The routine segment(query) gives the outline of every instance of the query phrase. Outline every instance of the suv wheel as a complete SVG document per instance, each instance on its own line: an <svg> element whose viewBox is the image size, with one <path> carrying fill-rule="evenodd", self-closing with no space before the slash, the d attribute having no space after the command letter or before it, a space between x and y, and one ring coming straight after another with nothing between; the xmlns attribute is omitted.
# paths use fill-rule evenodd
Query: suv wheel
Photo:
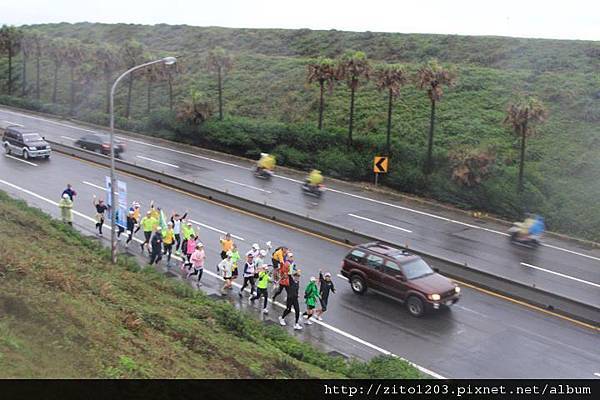
<svg viewBox="0 0 600 400"><path fill-rule="evenodd" d="M358 275L353 275L350 279L350 284L353 291L357 294L362 294L366 291L367 287L365 282L363 278L362 278Z"/></svg>
<svg viewBox="0 0 600 400"><path fill-rule="evenodd" d="M4 147L5 149L5 153L9 155L11 154L10 146L7 144L6 143Z"/></svg>
<svg viewBox="0 0 600 400"><path fill-rule="evenodd" d="M419 297L415 296L411 296L407 299L406 304L407 308L410 314L415 317L420 317L424 314L425 310L424 304L423 302Z"/></svg>
<svg viewBox="0 0 600 400"><path fill-rule="evenodd" d="M29 152L27 150L23 150L23 157L26 161L27 160L31 157L29 157Z"/></svg>

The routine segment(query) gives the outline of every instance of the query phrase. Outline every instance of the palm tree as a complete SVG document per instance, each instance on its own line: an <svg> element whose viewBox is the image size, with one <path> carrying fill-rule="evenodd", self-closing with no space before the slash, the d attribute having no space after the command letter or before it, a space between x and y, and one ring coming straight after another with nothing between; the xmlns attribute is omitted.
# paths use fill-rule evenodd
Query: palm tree
<svg viewBox="0 0 600 400"><path fill-rule="evenodd" d="M167 79L169 99L169 110L172 111L173 109L173 79L174 75L181 73L181 63L179 59L178 59L177 63L170 65L164 65Z"/></svg>
<svg viewBox="0 0 600 400"><path fill-rule="evenodd" d="M177 113L177 117L178 119L191 125L198 126L207 120L212 113L210 103L205 100L203 94L199 90L191 89L189 95L180 106Z"/></svg>
<svg viewBox="0 0 600 400"><path fill-rule="evenodd" d="M219 104L219 120L223 120L223 114L222 83L225 76L231 69L233 65L232 57L222 48L216 47L209 52L207 60L207 66L208 70L217 73L218 94Z"/></svg>
<svg viewBox="0 0 600 400"><path fill-rule="evenodd" d="M12 59L18 52L21 43L22 31L14 26L4 25L0 29L0 52L6 53L8 62L7 79L7 87L8 95L12 95L13 84L12 67Z"/></svg>
<svg viewBox="0 0 600 400"><path fill-rule="evenodd" d="M348 145L351 146L353 141L353 126L355 99L355 93L360 84L361 80L369 80L371 69L370 63L364 52L360 52L348 51L340 58L336 74L338 80L345 80L350 90L350 109L349 118L348 141Z"/></svg>
<svg viewBox="0 0 600 400"><path fill-rule="evenodd" d="M75 96L77 80L76 70L81 64L85 57L85 51L81 41L74 39L68 39L65 43L65 61L69 69L70 77L70 99L69 103L70 107L70 114L73 114L75 105Z"/></svg>
<svg viewBox="0 0 600 400"><path fill-rule="evenodd" d="M139 42L132 40L125 42L121 48L121 56L128 69L133 67L137 65L142 62L144 58L144 54L143 47ZM133 86L134 74L129 74L128 80L127 99L125 115L125 118L129 118L131 109L132 91Z"/></svg>
<svg viewBox="0 0 600 400"><path fill-rule="evenodd" d="M96 47L93 54L94 62L101 68L105 83L106 107L106 114L110 113L110 92L113 81L113 77L114 71L118 68L122 61L117 48L108 44L104 44Z"/></svg>
<svg viewBox="0 0 600 400"><path fill-rule="evenodd" d="M529 96L521 96L509 104L506 111L506 116L503 123L513 129L513 133L521 139L519 174L518 179L518 192L522 192L523 188L523 177L525 158L526 138L533 135L535 131L532 126L536 124L545 122L548 113L545 107L540 101L533 97Z"/></svg>
<svg viewBox="0 0 600 400"><path fill-rule="evenodd" d="M310 84L317 82L319 84L320 94L318 124L318 129L321 130L322 126L324 106L324 89L326 84L330 93L333 89L334 83L336 80L336 67L334 61L328 58L321 58L314 60L307 65L308 71L307 81Z"/></svg>
<svg viewBox="0 0 600 400"><path fill-rule="evenodd" d="M398 97L402 86L406 84L408 80L403 66L399 64L385 64L378 66L375 72L375 84L379 91L388 91L388 101L387 126L386 154L390 156L391 127L393 99Z"/></svg>
<svg viewBox="0 0 600 400"><path fill-rule="evenodd" d="M29 57L33 54L35 45L32 39L28 33L23 35L21 43L22 64L21 77L21 96L25 98L27 91L27 64L29 60Z"/></svg>
<svg viewBox="0 0 600 400"><path fill-rule="evenodd" d="M148 67L144 71L144 76L147 82L147 113L150 114L151 110L152 89L154 84L166 79L166 70L167 66L163 64L155 64Z"/></svg>
<svg viewBox="0 0 600 400"><path fill-rule="evenodd" d="M428 141L427 159L425 166L425 172L429 174L432 170L432 157L435 117L435 107L437 102L440 101L443 95L443 86L454 86L456 79L456 72L443 68L436 60L432 60L420 67L417 73L417 86L422 90L426 89L431 103L430 125Z"/></svg>
<svg viewBox="0 0 600 400"><path fill-rule="evenodd" d="M50 60L51 59L54 68L53 73L53 82L52 99L52 103L56 103L57 99L58 73L60 68L65 60L66 52L66 45L64 39L52 39L48 44L47 49Z"/></svg>
<svg viewBox="0 0 600 400"><path fill-rule="evenodd" d="M28 36L30 42L31 54L35 57L36 69L36 80L35 87L36 99L39 100L40 98L40 72L41 68L40 64L42 55L43 42L44 36L38 31L29 31Z"/></svg>

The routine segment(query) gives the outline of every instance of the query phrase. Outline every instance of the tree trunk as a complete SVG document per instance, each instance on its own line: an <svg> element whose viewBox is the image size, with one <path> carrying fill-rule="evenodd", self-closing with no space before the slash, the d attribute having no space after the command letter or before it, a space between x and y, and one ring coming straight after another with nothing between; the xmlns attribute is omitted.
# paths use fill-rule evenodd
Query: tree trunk
<svg viewBox="0 0 600 400"><path fill-rule="evenodd" d="M27 57L23 56L22 63L22 97L25 97L27 89L27 74L26 76L27 68Z"/></svg>
<svg viewBox="0 0 600 400"><path fill-rule="evenodd" d="M169 71L168 76L169 95L169 108L171 112L173 109L173 92L172 77Z"/></svg>
<svg viewBox="0 0 600 400"><path fill-rule="evenodd" d="M131 101L132 90L133 82L133 78L130 74L128 84L128 90L126 107L125 118L129 120L130 115Z"/></svg>
<svg viewBox="0 0 600 400"><path fill-rule="evenodd" d="M105 86L106 106L106 114L110 114L110 98L111 84L112 84L109 70L105 68L104 70Z"/></svg>
<svg viewBox="0 0 600 400"><path fill-rule="evenodd" d="M38 53L36 56L36 99L39 100L40 100L40 57Z"/></svg>
<svg viewBox="0 0 600 400"><path fill-rule="evenodd" d="M58 73L59 65L56 63L55 62L54 75L53 89L52 96L52 103L56 103L57 93Z"/></svg>
<svg viewBox="0 0 600 400"><path fill-rule="evenodd" d="M355 88L351 87L351 96L350 109L349 120L348 141L348 146L352 146L353 142L353 119L354 115L355 93Z"/></svg>
<svg viewBox="0 0 600 400"><path fill-rule="evenodd" d="M518 193L521 193L523 190L523 177L524 173L525 153L526 143L527 123L526 119L524 123L521 127L521 143L520 162L518 180Z"/></svg>
<svg viewBox="0 0 600 400"><path fill-rule="evenodd" d="M8 96L12 95L12 44L9 40L7 48L8 50Z"/></svg>
<svg viewBox="0 0 600 400"><path fill-rule="evenodd" d="M432 163L433 139L434 135L435 113L435 106L436 102L432 100L431 104L430 125L428 143L426 166L425 170L426 174L430 174L433 168Z"/></svg>
<svg viewBox="0 0 600 400"><path fill-rule="evenodd" d="M324 81L320 79L319 85L320 83L320 97L319 108L318 125L318 129L322 131L322 125L324 106Z"/></svg>
<svg viewBox="0 0 600 400"><path fill-rule="evenodd" d="M219 107L219 120L222 121L223 119L223 111L222 90L222 78L221 67L219 67L217 73L218 71L218 87Z"/></svg>
<svg viewBox="0 0 600 400"><path fill-rule="evenodd" d="M151 111L151 99L152 83L149 79L148 81L147 90L147 113L148 115Z"/></svg>
<svg viewBox="0 0 600 400"><path fill-rule="evenodd" d="M70 86L70 102L69 100L70 106L70 115L73 115L74 111L75 103L75 76L74 67L70 67L70 81L71 79Z"/></svg>
<svg viewBox="0 0 600 400"><path fill-rule="evenodd" d="M390 88L389 92L388 105L387 126L386 150L386 154L389 158L391 150L391 148L390 150L391 144L391 120L392 114L393 98L392 91Z"/></svg>

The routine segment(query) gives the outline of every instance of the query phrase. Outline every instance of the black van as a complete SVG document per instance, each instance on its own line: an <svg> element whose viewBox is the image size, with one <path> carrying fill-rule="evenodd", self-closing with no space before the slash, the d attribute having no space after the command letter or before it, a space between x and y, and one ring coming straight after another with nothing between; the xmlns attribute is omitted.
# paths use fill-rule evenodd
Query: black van
<svg viewBox="0 0 600 400"><path fill-rule="evenodd" d="M27 129L21 126L15 125L10 125L6 126L0 127L4 131L2 141L6 154L14 154L23 156L24 159L45 157L46 159L50 158L51 152L51 147L40 134L35 131Z"/></svg>

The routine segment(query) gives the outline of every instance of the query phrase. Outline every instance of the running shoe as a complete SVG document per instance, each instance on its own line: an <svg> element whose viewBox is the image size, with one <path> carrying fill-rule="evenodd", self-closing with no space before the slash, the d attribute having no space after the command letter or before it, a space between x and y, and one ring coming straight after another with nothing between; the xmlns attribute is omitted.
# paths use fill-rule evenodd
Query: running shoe
<svg viewBox="0 0 600 400"><path fill-rule="evenodd" d="M301 330L303 329L301 325L297 323L294 326L294 330Z"/></svg>
<svg viewBox="0 0 600 400"><path fill-rule="evenodd" d="M311 325L314 323L309 319L307 319L304 323L307 325Z"/></svg>
<svg viewBox="0 0 600 400"><path fill-rule="evenodd" d="M318 316L317 319L317 320L322 321L323 321L323 320L322 316Z"/></svg>
<svg viewBox="0 0 600 400"><path fill-rule="evenodd" d="M268 312L269 312L267 308L264 308L262 311L263 314L268 314Z"/></svg>
<svg viewBox="0 0 600 400"><path fill-rule="evenodd" d="M280 316L278 317L280 325L282 326L286 326L286 321Z"/></svg>

